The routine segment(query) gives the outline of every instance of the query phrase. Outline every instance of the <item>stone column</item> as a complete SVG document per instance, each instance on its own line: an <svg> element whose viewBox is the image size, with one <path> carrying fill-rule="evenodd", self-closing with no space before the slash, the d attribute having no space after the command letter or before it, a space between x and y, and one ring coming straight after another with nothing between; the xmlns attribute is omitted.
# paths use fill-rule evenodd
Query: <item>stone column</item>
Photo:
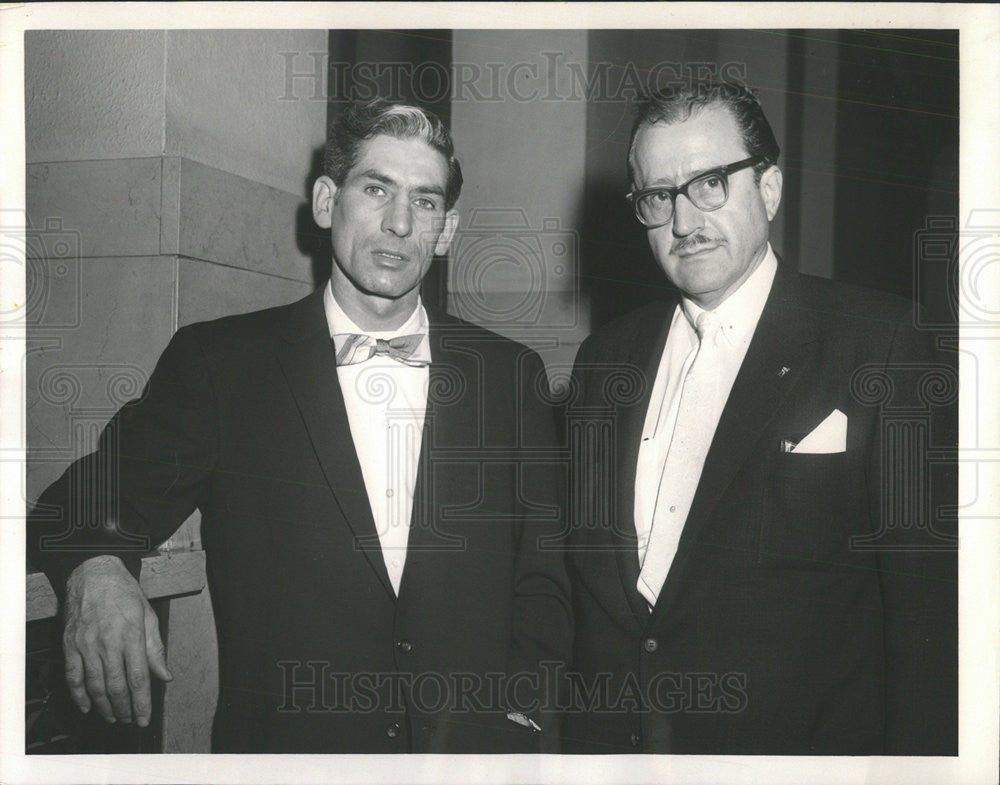
<svg viewBox="0 0 1000 785"><path fill-rule="evenodd" d="M29 31L25 37L25 83L28 250L28 330L26 372L28 461L27 496L32 501L77 454L94 448L98 431L122 403L137 395L178 325L290 302L310 292L328 274L308 209L308 193L325 137L325 83L326 31L240 31L236 30L78 31ZM172 636L169 658L175 679L166 692L165 751L207 752L217 684L214 630L207 592L171 603L170 627L186 629L185 636ZM166 544L168 549L200 549L197 521L192 519Z"/></svg>

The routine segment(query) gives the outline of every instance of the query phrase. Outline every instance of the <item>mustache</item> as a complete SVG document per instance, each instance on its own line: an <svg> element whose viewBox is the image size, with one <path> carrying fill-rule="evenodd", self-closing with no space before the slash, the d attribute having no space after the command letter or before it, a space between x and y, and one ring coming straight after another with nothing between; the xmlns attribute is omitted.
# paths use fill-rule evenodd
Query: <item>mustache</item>
<svg viewBox="0 0 1000 785"><path fill-rule="evenodd" d="M716 238L699 232L679 239L674 242L671 248L671 254L677 254L681 252L695 249L699 246L706 245L723 245L727 242L722 238Z"/></svg>

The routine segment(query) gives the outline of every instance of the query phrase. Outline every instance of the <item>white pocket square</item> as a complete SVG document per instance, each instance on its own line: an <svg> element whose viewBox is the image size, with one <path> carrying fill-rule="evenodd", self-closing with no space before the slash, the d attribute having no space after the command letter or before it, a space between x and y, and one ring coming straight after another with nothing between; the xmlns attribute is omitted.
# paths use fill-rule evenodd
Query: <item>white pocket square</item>
<svg viewBox="0 0 1000 785"><path fill-rule="evenodd" d="M794 453L819 454L840 453L846 451L847 416L838 409L835 409L814 429L789 451Z"/></svg>

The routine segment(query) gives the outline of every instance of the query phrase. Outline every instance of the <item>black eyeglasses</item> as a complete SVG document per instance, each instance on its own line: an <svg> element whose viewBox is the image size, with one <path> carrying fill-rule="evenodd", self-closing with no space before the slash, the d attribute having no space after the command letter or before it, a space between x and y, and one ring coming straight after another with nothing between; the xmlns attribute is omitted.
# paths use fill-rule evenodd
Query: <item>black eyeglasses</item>
<svg viewBox="0 0 1000 785"><path fill-rule="evenodd" d="M678 187L651 187L628 193L626 198L632 206L638 220L647 228L656 228L664 225L671 220L677 195L683 194L698 208L703 211L713 211L722 207L728 199L728 175L754 165L764 160L764 156L754 156L743 160L714 168L700 174Z"/></svg>

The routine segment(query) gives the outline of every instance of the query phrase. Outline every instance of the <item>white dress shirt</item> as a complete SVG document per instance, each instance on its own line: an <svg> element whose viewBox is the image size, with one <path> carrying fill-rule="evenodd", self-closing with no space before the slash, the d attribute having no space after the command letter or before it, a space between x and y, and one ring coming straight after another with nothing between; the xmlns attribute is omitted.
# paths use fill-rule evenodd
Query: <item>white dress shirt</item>
<svg viewBox="0 0 1000 785"><path fill-rule="evenodd" d="M687 298L683 298L674 313L650 398L639 448L635 488L634 516L638 539L639 564L643 564L648 546L656 505L690 505L691 500L657 499L660 481L674 429L684 379L698 349L698 338L694 326L702 309ZM764 259L747 280L714 310L721 320L718 360L719 395L710 414L712 430L716 427L748 348L771 288L777 267L776 258L769 244Z"/></svg>
<svg viewBox="0 0 1000 785"><path fill-rule="evenodd" d="M388 575L397 596L405 562L427 399L429 367L412 367L383 355L377 355L358 364L338 366L337 371L355 448L361 468ZM402 335L428 332L428 322L425 310L420 301L407 321L397 330L375 332L362 330L350 319L337 302L328 283L324 293L324 304L330 335L349 333L365 334L386 340ZM425 337L413 355L414 359L430 360L429 340Z"/></svg>

